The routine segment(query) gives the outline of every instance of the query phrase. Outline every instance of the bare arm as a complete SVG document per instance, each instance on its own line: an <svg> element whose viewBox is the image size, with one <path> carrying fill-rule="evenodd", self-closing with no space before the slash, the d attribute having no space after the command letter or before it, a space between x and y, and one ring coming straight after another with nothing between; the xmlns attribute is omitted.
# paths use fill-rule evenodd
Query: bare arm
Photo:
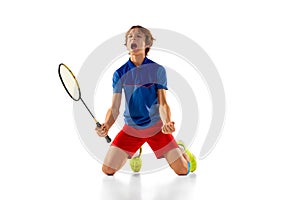
<svg viewBox="0 0 300 200"><path fill-rule="evenodd" d="M171 121L171 113L170 108L167 102L166 97L166 91L163 89L159 89L158 92L158 96L159 110L160 116L164 124L162 128L162 131L165 133L171 133L175 131L174 123L175 122Z"/></svg>
<svg viewBox="0 0 300 200"><path fill-rule="evenodd" d="M112 104L110 108L108 110L105 118L105 122L102 124L101 128L96 127L96 131L99 136L104 137L108 134L108 130L109 130L116 120L119 114L119 110L121 102L121 93L114 93L113 96L112 100Z"/></svg>
<svg viewBox="0 0 300 200"><path fill-rule="evenodd" d="M106 115L105 122L104 122L108 127L108 129L113 125L119 114L119 110L121 102L121 93L114 93L113 96L112 100L112 104L111 108L109 108Z"/></svg>
<svg viewBox="0 0 300 200"><path fill-rule="evenodd" d="M158 92L158 98L159 108L160 116L163 122L163 123L167 123L170 122L171 116L170 108L168 104L167 105L166 96L166 91L163 89L159 89Z"/></svg>

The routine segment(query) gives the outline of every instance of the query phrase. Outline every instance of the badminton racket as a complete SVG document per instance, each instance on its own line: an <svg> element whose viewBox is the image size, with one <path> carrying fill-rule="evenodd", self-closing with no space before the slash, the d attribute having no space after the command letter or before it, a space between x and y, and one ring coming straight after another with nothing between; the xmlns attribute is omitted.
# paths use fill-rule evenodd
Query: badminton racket
<svg viewBox="0 0 300 200"><path fill-rule="evenodd" d="M63 86L68 94L74 101L78 101L80 100L83 104L94 120L98 128L99 127L100 129L101 125L94 116L83 100L81 96L81 92L78 81L77 80L75 76L70 69L70 68L65 65L66 64L61 63L59 66L58 71L59 76ZM111 138L107 135L105 138L108 144L109 143L111 142Z"/></svg>

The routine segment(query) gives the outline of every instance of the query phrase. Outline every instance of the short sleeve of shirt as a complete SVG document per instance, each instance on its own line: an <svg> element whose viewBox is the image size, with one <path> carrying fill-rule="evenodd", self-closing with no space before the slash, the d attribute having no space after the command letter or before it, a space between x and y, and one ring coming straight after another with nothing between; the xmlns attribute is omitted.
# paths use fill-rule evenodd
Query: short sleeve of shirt
<svg viewBox="0 0 300 200"><path fill-rule="evenodd" d="M113 93L122 93L122 86L121 79L118 72L116 70L115 73L113 75L113 85L112 83L113 89Z"/></svg>
<svg viewBox="0 0 300 200"><path fill-rule="evenodd" d="M168 90L167 85L167 80L166 71L164 67L159 67L157 73L157 88L159 89L163 89Z"/></svg>

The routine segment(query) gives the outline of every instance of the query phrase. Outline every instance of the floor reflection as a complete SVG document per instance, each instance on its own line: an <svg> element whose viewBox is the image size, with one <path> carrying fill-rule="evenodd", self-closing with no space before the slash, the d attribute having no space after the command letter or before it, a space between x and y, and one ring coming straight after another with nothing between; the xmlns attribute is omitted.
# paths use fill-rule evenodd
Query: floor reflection
<svg viewBox="0 0 300 200"><path fill-rule="evenodd" d="M112 200L142 200L141 191L141 178L140 174L133 174L131 175L130 176L129 183L120 179L120 178L113 176L105 176L102 181L101 194L101 199Z"/></svg>
<svg viewBox="0 0 300 200"><path fill-rule="evenodd" d="M194 199L195 195L196 186L197 178L196 174L191 174L187 176L177 176L171 177L166 180L166 177L160 177L154 176L149 179L144 179L143 175L137 174L130 175L126 175L123 179L123 177L107 176L103 177L101 189L101 199L112 200L143 200L147 199L160 200L171 200ZM150 180L151 184L148 184Z"/></svg>
<svg viewBox="0 0 300 200"><path fill-rule="evenodd" d="M156 200L171 200L169 199L176 200L188 199L190 200L194 199L195 195L194 195L197 177L196 174L191 174L187 176L179 176L175 177L169 182L162 185L160 185L156 188L155 195L153 199Z"/></svg>

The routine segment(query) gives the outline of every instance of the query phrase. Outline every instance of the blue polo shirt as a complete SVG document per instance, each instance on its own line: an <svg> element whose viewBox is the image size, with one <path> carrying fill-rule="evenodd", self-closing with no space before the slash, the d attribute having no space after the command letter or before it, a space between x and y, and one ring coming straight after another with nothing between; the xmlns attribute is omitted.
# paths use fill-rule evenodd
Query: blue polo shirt
<svg viewBox="0 0 300 200"><path fill-rule="evenodd" d="M114 72L113 77L113 93L122 93L122 89L124 90L126 103L125 104L124 119L126 124L133 127L138 129L142 129L150 127L156 123L160 120L158 100L157 91L159 89L167 89L167 81L165 68L151 60L146 57L141 65L137 67L132 63L130 59L123 65L119 69Z"/></svg>

